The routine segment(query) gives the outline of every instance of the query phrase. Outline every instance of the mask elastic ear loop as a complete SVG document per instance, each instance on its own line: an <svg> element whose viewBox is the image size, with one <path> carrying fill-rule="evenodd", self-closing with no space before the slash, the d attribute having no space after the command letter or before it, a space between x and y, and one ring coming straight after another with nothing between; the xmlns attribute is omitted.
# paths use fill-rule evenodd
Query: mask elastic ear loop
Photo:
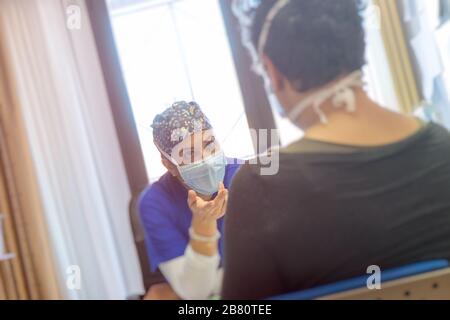
<svg viewBox="0 0 450 320"><path fill-rule="evenodd" d="M352 113L356 111L356 101L354 89L349 87L345 88L342 88L336 92L332 97L332 103L335 108L339 108L345 106L346 106L348 112ZM327 99L322 99L322 101L318 102L314 105L314 110L318 115L322 124L328 124L328 119L326 115L319 106Z"/></svg>
<svg viewBox="0 0 450 320"><path fill-rule="evenodd" d="M326 115L320 107L325 100L332 99L333 106L338 107L346 106L348 112L354 112L356 109L356 104L355 93L353 87L361 87L363 84L361 79L362 73L358 71L351 74L346 78L342 80L334 86L305 98L305 100L300 102L294 109L289 116L289 117L294 123L302 113L311 105L323 124L327 124L328 120Z"/></svg>
<svg viewBox="0 0 450 320"><path fill-rule="evenodd" d="M314 110L319 117L321 123L324 124L328 124L328 119L326 115L322 110L319 104L315 104L313 108L314 108Z"/></svg>
<svg viewBox="0 0 450 320"><path fill-rule="evenodd" d="M347 111L350 112L355 112L356 110L356 104L355 91L350 88L344 88L346 89L341 89L334 97L332 102L335 107L341 107L345 105L347 107Z"/></svg>
<svg viewBox="0 0 450 320"><path fill-rule="evenodd" d="M284 7L290 3L290 0L278 0L271 9L267 15L262 28L261 31L258 43L258 48L257 48L260 59L262 59L264 52L265 47L273 21L278 14Z"/></svg>
<svg viewBox="0 0 450 320"><path fill-rule="evenodd" d="M328 98L329 96L329 92L332 92L330 91L324 91L326 92L322 92L317 98L317 101L314 103L313 108L315 112L318 116L322 124L328 124L328 119L325 113L322 111L321 106Z"/></svg>

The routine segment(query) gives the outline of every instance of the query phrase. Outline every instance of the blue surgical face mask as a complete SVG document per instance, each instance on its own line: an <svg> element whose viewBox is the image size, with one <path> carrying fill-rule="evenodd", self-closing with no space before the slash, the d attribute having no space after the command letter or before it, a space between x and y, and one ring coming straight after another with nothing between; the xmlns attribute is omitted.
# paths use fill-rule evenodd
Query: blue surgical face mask
<svg viewBox="0 0 450 320"><path fill-rule="evenodd" d="M178 169L182 178L186 185L196 192L202 195L210 196L217 192L220 184L225 178L226 158L222 150L214 155L200 162L183 166L179 166Z"/></svg>

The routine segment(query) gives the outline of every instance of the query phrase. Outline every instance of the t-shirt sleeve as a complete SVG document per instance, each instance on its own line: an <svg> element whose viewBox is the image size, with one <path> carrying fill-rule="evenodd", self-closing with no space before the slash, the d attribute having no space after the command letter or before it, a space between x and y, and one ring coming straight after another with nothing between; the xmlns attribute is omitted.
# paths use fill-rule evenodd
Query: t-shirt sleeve
<svg viewBox="0 0 450 320"><path fill-rule="evenodd" d="M265 224L265 201L264 186L258 175L254 171L251 166L244 165L234 178L230 191L229 202L225 219L224 238L225 243L224 252L224 278L222 292L222 298L226 300L258 299L271 297L274 293L279 292L281 286L277 276L275 266L266 245Z"/></svg>
<svg viewBox="0 0 450 320"><path fill-rule="evenodd" d="M160 264L184 255L188 242L184 235L179 231L176 225L172 222L171 217L172 204L170 202L170 198L164 190L157 185L153 185L140 199L139 208L141 220L144 229L146 245L151 267L153 272L158 268Z"/></svg>

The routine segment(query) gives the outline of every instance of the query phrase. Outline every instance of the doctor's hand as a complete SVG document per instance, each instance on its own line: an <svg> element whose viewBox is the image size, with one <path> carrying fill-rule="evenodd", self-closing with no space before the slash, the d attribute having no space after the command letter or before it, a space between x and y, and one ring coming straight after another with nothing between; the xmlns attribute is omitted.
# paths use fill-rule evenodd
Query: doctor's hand
<svg viewBox="0 0 450 320"><path fill-rule="evenodd" d="M225 215L228 198L228 190L226 190L222 182L219 187L218 193L215 199L209 201L205 200L198 196L196 192L192 190L189 191L188 198L188 205L192 212L193 216L193 223L202 223L215 222L221 218Z"/></svg>

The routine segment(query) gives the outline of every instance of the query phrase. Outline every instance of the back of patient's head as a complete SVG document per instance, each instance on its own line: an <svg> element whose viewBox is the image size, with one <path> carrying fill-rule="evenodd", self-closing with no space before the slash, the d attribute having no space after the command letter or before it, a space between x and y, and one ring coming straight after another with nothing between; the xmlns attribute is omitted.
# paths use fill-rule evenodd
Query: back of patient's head
<svg viewBox="0 0 450 320"><path fill-rule="evenodd" d="M302 92L322 86L340 77L361 69L365 63L365 38L362 15L363 5L361 1L355 0L292 0L284 8L280 10L273 20L263 52L298 91ZM248 36L248 40L254 48L258 48L262 28L269 12L277 2L276 0L260 0L258 5L251 8L245 5L245 14L247 18L247 26L241 25ZM236 0L235 5L235 11L239 17L239 4L245 0Z"/></svg>

